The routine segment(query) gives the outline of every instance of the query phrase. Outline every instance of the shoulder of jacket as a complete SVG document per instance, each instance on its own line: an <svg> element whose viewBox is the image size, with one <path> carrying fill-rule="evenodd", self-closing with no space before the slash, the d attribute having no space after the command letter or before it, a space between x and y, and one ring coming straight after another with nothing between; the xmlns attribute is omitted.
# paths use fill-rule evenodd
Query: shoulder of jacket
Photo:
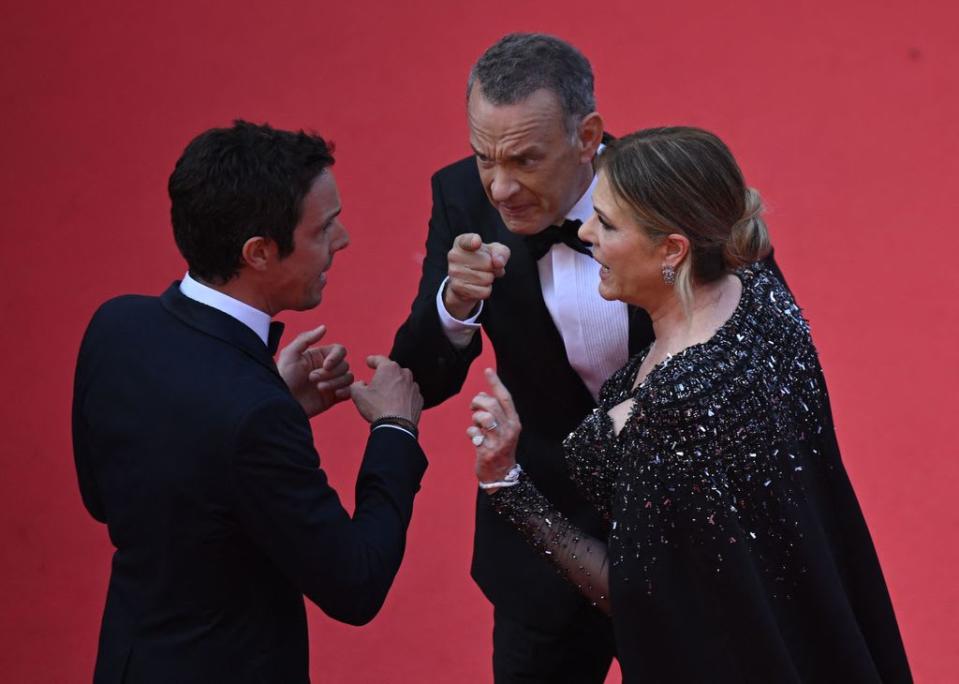
<svg viewBox="0 0 959 684"><path fill-rule="evenodd" d="M128 312L132 310L143 310L159 304L159 298L155 296L132 294L126 294L114 297L106 301L98 307L97 312L111 313L120 312Z"/></svg>
<svg viewBox="0 0 959 684"><path fill-rule="evenodd" d="M433 183L445 186L450 185L459 185L465 183L474 183L479 187L479 176L474 157L470 156L459 160L444 167L435 172L432 177Z"/></svg>
<svg viewBox="0 0 959 684"><path fill-rule="evenodd" d="M128 294L115 297L104 302L96 309L91 318L89 326L94 329L103 326L120 326L124 328L135 325L137 321L144 321L159 313L162 308L158 297L153 296Z"/></svg>

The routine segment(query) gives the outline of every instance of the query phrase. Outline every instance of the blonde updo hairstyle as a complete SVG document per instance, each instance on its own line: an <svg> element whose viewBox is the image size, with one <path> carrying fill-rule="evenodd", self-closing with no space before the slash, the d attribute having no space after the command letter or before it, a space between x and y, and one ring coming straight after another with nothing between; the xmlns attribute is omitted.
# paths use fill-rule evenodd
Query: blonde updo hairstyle
<svg viewBox="0 0 959 684"><path fill-rule="evenodd" d="M718 137L704 130L690 127L664 127L641 130L611 142L598 158L598 169L604 172L612 190L622 205L633 212L635 218L653 240L663 240L668 234L678 233L688 238L690 245L689 253L676 270L674 286L687 316L693 307L693 284L701 285L717 280L729 271L762 259L770 253L770 242L766 226L762 218L763 206L758 192L746 186L741 172L729 149Z"/></svg>

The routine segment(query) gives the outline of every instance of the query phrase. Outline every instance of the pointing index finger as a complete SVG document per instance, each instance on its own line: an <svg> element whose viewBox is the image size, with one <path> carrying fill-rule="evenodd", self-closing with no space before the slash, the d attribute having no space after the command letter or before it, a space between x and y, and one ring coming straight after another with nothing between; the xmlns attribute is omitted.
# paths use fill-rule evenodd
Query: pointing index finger
<svg viewBox="0 0 959 684"><path fill-rule="evenodd" d="M479 235L475 233L467 233L457 236L454 245L468 252L474 252L480 249L483 244Z"/></svg>
<svg viewBox="0 0 959 684"><path fill-rule="evenodd" d="M485 371L486 378L490 385L493 394L507 412L514 413L515 411L512 400L511 395L494 370L488 367Z"/></svg>
<svg viewBox="0 0 959 684"><path fill-rule="evenodd" d="M321 325L314 329L306 331L297 336L290 344L288 348L293 352L297 354L301 354L311 345L319 341L326 334L326 325Z"/></svg>

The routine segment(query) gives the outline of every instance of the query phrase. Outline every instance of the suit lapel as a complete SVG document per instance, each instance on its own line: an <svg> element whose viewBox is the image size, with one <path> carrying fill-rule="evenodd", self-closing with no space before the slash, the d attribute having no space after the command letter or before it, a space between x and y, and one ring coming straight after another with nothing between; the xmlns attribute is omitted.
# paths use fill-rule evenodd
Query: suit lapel
<svg viewBox="0 0 959 684"><path fill-rule="evenodd" d="M249 327L225 313L219 310L186 297L179 289L179 281L175 281L160 297L161 302L166 310L186 325L239 349L256 361L274 372L277 372L273 358L262 341Z"/></svg>

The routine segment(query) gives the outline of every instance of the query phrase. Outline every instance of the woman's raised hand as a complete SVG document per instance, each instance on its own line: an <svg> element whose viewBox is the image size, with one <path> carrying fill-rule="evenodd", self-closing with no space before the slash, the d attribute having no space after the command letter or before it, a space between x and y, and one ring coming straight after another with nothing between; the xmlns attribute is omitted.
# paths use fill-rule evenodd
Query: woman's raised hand
<svg viewBox="0 0 959 684"><path fill-rule="evenodd" d="M482 391L474 397L471 403L473 424L467 429L467 434L476 448L476 474L481 483L497 482L502 480L516 463L516 447L521 429L521 425L510 394L497 375L492 369L486 369L485 374L490 386L492 395Z"/></svg>

